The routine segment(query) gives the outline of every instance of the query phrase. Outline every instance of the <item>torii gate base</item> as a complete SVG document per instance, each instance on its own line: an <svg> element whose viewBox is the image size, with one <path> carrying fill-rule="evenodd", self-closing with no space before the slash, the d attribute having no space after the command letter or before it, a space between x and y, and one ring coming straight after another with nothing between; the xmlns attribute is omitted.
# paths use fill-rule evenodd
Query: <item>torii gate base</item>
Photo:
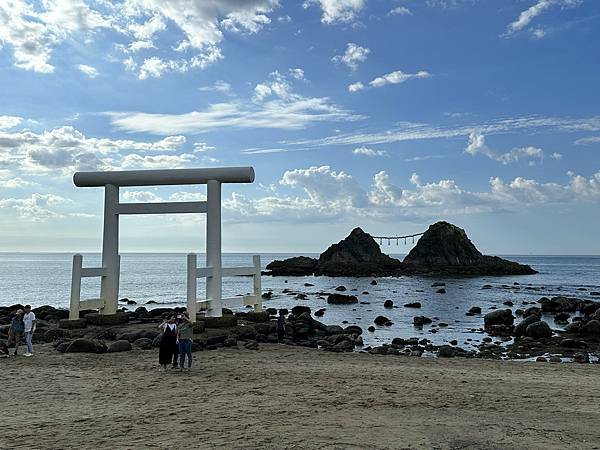
<svg viewBox="0 0 600 450"><path fill-rule="evenodd" d="M224 303L231 306L240 305L252 305L255 309L262 310L260 274L260 258L255 255L252 267L222 269L221 224L221 183L250 183L254 181L254 171L252 167L232 167L227 168L153 170L102 172L80 172L73 174L74 185L81 187L105 187L102 256L102 266L98 268L82 268L82 255L76 254L73 259L70 312L70 319L78 319L80 309L98 309L100 314L107 315L116 314L118 307L120 260L118 249L119 241L119 216L125 214L203 213L207 213L206 230L206 268L197 269L196 255L188 255L187 296L187 306L191 319L195 322L198 309L205 309L206 316L221 317ZM195 202L136 203L119 203L119 186L183 185L183 184L207 184L207 200ZM222 300L222 276L253 275L254 279L253 295ZM101 287L100 298L80 301L81 277L101 277ZM197 277L206 277L206 300L198 302L196 298L196 281Z"/></svg>

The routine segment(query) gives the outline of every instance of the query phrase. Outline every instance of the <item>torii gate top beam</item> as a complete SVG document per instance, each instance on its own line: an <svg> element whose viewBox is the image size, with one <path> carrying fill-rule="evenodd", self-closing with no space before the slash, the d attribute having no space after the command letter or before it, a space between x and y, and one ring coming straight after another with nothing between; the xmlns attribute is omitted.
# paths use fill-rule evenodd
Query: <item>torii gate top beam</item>
<svg viewBox="0 0 600 450"><path fill-rule="evenodd" d="M143 186L166 185L206 184L210 179L222 183L253 183L255 176L254 169L250 167L224 167L219 168L174 169L154 170L111 171L91 172L76 172L73 177L74 184L79 187L102 187L109 184L116 186Z"/></svg>

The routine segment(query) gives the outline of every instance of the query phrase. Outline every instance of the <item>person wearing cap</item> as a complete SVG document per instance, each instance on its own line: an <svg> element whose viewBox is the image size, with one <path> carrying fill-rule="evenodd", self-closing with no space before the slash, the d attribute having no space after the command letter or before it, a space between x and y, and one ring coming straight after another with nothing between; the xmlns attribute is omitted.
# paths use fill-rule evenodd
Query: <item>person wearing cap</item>
<svg viewBox="0 0 600 450"><path fill-rule="evenodd" d="M188 370L192 368L192 354L193 332L193 324L189 317L188 312L184 312L180 318L181 321L177 328L177 342L179 346L179 353L180 357L179 364L180 370L184 370L184 363L187 354L188 364Z"/></svg>
<svg viewBox="0 0 600 450"><path fill-rule="evenodd" d="M24 312L22 309L18 309L15 314L11 321L9 330L8 334L7 347L10 347L13 342L15 346L14 356L17 356L18 352L19 345L21 341L24 331L24 327L23 316Z"/></svg>
<svg viewBox="0 0 600 450"><path fill-rule="evenodd" d="M33 356L33 351L32 338L36 328L36 317L32 310L30 305L26 305L24 308L25 314L23 315L24 331L28 352L24 354L25 357Z"/></svg>

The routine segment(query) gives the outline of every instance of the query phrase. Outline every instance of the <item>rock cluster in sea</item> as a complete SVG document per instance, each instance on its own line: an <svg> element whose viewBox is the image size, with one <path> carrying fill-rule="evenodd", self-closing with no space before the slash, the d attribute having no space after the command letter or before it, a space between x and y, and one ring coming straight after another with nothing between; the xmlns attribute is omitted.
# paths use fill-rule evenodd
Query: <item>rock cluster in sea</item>
<svg viewBox="0 0 600 450"><path fill-rule="evenodd" d="M306 276L313 275L336 276L389 276L412 275L450 275L455 276L536 274L537 272L529 266L496 257L481 254L467 236L464 230L446 222L437 222L429 227L414 247L402 262L383 254L374 239L360 228L355 228L350 235L338 243L332 245L316 259L302 256L273 261L266 267L268 275L279 276ZM444 294L446 289L440 288L437 293Z"/></svg>

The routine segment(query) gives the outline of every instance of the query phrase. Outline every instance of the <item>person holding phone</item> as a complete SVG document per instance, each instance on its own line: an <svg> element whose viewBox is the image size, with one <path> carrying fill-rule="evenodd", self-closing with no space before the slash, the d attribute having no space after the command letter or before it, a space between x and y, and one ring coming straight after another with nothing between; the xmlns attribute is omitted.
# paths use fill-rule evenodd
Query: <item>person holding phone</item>
<svg viewBox="0 0 600 450"><path fill-rule="evenodd" d="M27 347L27 352L23 355L27 357L33 356L33 351L32 338L36 328L36 317L32 310L30 305L26 305L24 308L25 313L23 317L24 329L24 333L26 341Z"/></svg>
<svg viewBox="0 0 600 450"><path fill-rule="evenodd" d="M185 357L187 356L188 364L187 368L189 371L192 367L192 354L193 332L193 324L189 317L187 310L181 315L180 319L181 321L177 327L177 342L179 346L179 364L180 370L184 370Z"/></svg>
<svg viewBox="0 0 600 450"><path fill-rule="evenodd" d="M167 365L172 364L172 369L177 367L178 352L177 335L177 327L175 314L171 316L165 319L159 326L163 333L160 344L159 357L159 363L165 371L167 369Z"/></svg>

